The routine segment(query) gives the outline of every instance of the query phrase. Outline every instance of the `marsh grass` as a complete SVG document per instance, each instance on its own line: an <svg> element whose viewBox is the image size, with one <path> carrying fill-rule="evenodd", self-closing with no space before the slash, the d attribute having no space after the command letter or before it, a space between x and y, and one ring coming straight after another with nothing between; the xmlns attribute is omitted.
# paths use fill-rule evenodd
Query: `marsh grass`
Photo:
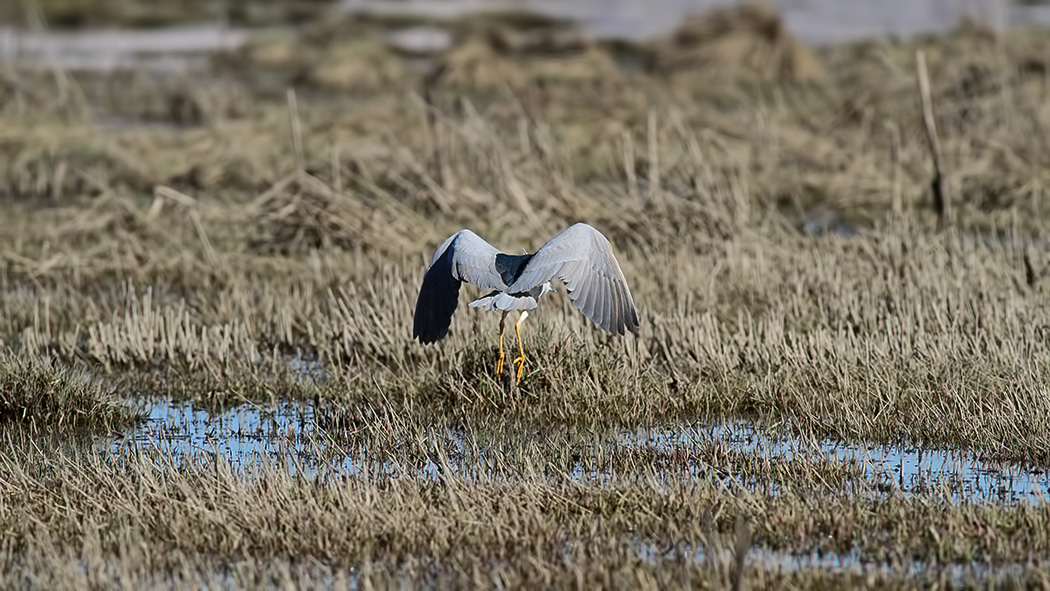
<svg viewBox="0 0 1050 591"><path fill-rule="evenodd" d="M1050 465L1046 210L1045 36L1021 32L1001 37L970 25L939 38L800 51L797 64L726 55L704 35L684 35L689 56L662 68L618 68L604 45L574 41L563 24L537 23L517 37L482 19L458 29L453 48L420 69L369 33L370 52L345 52L339 35L379 25L356 21L258 41L184 82L208 108L206 118L179 120L164 111L177 88L142 78L71 73L92 109L86 114L44 100L55 84L47 75L17 70L0 106L0 333L6 414L65 427L87 420L116 426L122 414L111 397L160 395L213 408L301 399L315 405L322 448L355 450L376 465L435 466L435 481L368 473L309 478L270 466L247 478L219 461L178 464L169 456L33 450L16 429L0 455L0 577L9 585L176 584L199 576L261 585L326 581L525 586L731 586L740 572L734 547L745 531L761 548L856 553L881 565L876 572L789 571L745 560L743 581L750 586L918 587L979 581L1046 586L1046 504L1015 506L953 501L950 489L906 497L875 489L852 466L810 458L769 461L715 449L625 450L605 455L563 433L744 418L799 438L946 447L1042 469ZM558 292L525 325L526 367L520 388L511 389L494 374L498 318L460 306L448 340L427 348L410 339L416 292L432 250L454 231L467 226L506 252L531 251L575 221L587 221L610 237L643 320L638 334L614 339L595 328ZM928 194L930 171L911 68L915 49L924 49L958 216L938 229ZM769 26L714 32L721 38L761 34L743 45L750 53L796 47L777 19ZM481 433L500 442L489 459L450 458L446 432ZM722 61L771 65L754 79L726 81ZM710 475L727 469L770 485L739 490ZM579 482L563 476L582 465L612 474L607 482ZM805 231L816 216L845 224L846 233ZM675 472L683 464L710 467L709 474ZM632 48L650 57L674 45ZM444 471L442 462L473 466L464 473ZM331 65L331 80L306 70Z"/></svg>
<svg viewBox="0 0 1050 591"><path fill-rule="evenodd" d="M375 266L379 253L315 254L276 267L265 256L218 254L216 264L197 259L190 268L229 269L215 298L212 284L159 284L147 289L128 283L105 290L96 283L89 307L66 291L24 286L6 296L11 338L25 353L54 355L66 363L87 363L106 371L152 372L194 391L188 384L242 384L238 389L266 401L274 389L260 387L279 366L274 354L298 351L328 367L326 378L306 388L276 388L296 396L383 400L443 412L463 409L477 417L506 416L542 422L633 425L662 420L757 414L814 434L879 441L959 446L999 457L1046 465L1045 343L1047 319L1039 286L1028 287L1023 263L1027 247L952 234L925 236L885 227L854 238L751 235L641 264L628 247L621 258L643 312L640 336L616 340L596 333L567 302L551 297L536 320L526 324L527 374L519 392L510 396L493 375L496 352L495 320L465 308L458 312L450 339L436 347L421 347L410 340L411 317L423 256L413 265L403 256L387 266ZM186 232L190 250L203 248L192 232Z"/></svg>
<svg viewBox="0 0 1050 591"><path fill-rule="evenodd" d="M127 402L110 389L82 374L44 361L29 361L4 355L0 360L0 424L24 424L36 427L53 427L77 430L106 431L125 427L137 419L137 415Z"/></svg>
<svg viewBox="0 0 1050 591"><path fill-rule="evenodd" d="M733 474L745 477L761 474L771 492L729 486L717 478L688 478L645 457L619 456L609 482L595 483L570 480L558 467L558 438L501 455L503 467L484 466L474 471L454 472L445 447L425 438L403 438L400 446L382 452L409 468L418 454L434 459L438 467L434 480L387 476L379 472L293 478L284 468L262 465L249 476L237 475L223 459L186 463L150 453L106 461L95 452L47 451L10 439L0 462L5 477L0 489L7 542L0 554L6 576L32 577L36 584L179 578L189 574L220 577L262 560L293 568L311 563L323 574L330 569L386 587L398 580L464 586L480 575L510 587L583 583L615 586L693 584L740 575L754 586L817 585L826 577L818 568L784 572L779 565L745 560L742 576L732 557L741 522L748 524L746 545L804 555L816 552L850 554L885 564L960 564L963 582L979 575L973 564L1001 565L1007 557L1046 557L1047 505L1006 507L990 504L944 505L935 492L910 498L838 489L835 464L797 460L764 464L747 457L717 459ZM954 573L933 567L879 570L869 574L868 584L886 580L915 587ZM1046 571L1035 565L1011 579L1038 586ZM80 568L55 568L79 556ZM258 576L268 571L256 566L246 569ZM704 547L701 558L692 547Z"/></svg>

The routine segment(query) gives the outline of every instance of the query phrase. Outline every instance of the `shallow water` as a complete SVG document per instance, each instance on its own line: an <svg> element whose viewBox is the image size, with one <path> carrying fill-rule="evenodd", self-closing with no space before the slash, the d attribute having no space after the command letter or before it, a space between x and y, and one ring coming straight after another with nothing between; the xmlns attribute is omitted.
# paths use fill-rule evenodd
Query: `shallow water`
<svg viewBox="0 0 1050 591"><path fill-rule="evenodd" d="M199 70L208 64L202 54L239 47L247 40L251 32L219 22L139 30L93 29L78 31L29 31L12 27L0 27L0 62L9 60L37 67L60 67L71 70L108 71L133 68L170 73ZM948 30L967 17L1001 27L1050 25L1050 5L1002 0L891 0L843 2L836 0L771 0L771 4L780 12L789 30L808 43L824 45L882 36L905 37ZM339 0L337 7L345 12L396 15L417 15L449 20L475 11L524 10L575 22L584 33L594 37L645 40L669 33L688 15L736 3L728 0L570 0ZM452 41L448 33L431 27L414 27L391 33L391 44L406 50L429 53L443 49Z"/></svg>
<svg viewBox="0 0 1050 591"><path fill-rule="evenodd" d="M797 553L754 546L749 549L745 557L747 563L758 563L768 570L784 574L810 570L819 570L838 575L878 575L890 578L906 579L910 577L945 576L957 586L967 588L975 582L989 579L1001 581L1013 577L1022 577L1026 570L1037 568L1045 568L1049 565L1017 562L990 564L980 562L944 564L927 564L921 561L893 564L865 559L862 552L856 549L845 553L825 552ZM713 552L708 548L691 544L683 544L672 547L661 547L646 541L639 541L636 545L640 557L644 560L655 563L667 560L686 560L700 563L711 560L728 564L733 562L732 548Z"/></svg>
<svg viewBox="0 0 1050 591"><path fill-rule="evenodd" d="M312 405L284 401L271 405L245 405L215 413L189 404L157 399L149 403L147 418L130 432L108 443L109 454L158 451L189 462L211 462L222 457L238 472L252 472L268 464L306 475L380 473L394 476L436 479L445 471L476 479L502 478L508 475L505 465L493 459L511 453L509 445L551 445L550 433L486 433L437 429L430 433L411 435L425 441L395 466L365 433L355 444L328 436L318 425ZM614 468L592 468L617 451L640 449L661 453L696 450L718 446L731 452L770 460L825 459L857 466L874 490L942 494L955 502L1043 503L1050 494L1050 474L1012 464L981 460L966 452L821 440L807 441L791 436L769 436L749 422L740 420L711 425L676 425L608 433L581 432L569 436L584 444L569 477L582 481L605 482L619 477ZM712 478L711 465L696 464L674 469L667 478ZM744 481L726 467L713 475L730 485L753 489L766 487L765 483Z"/></svg>
<svg viewBox="0 0 1050 591"><path fill-rule="evenodd" d="M907 36L950 29L967 16L1001 26L1013 26L1050 23L1050 7L1036 4L1021 4L1003 0L873 0L843 2L839 0L768 0L782 15L789 29L804 40L816 44L826 44L884 35ZM528 10L577 22L585 32L594 36L640 40L665 34L690 14L739 3L727 0L539 0L340 0L344 10L392 14L414 14L445 18L453 18L464 13L482 10Z"/></svg>
<svg viewBox="0 0 1050 591"><path fill-rule="evenodd" d="M9 27L0 27L0 61L11 60L28 67L60 67L71 70L90 71L106 71L133 69L172 73L200 69L207 63L204 54L238 47L248 39L248 31L217 24L203 24L142 30L94 29L79 31L30 31Z"/></svg>
<svg viewBox="0 0 1050 591"><path fill-rule="evenodd" d="M773 459L815 458L824 457L861 466L866 477L880 489L901 491L906 494L946 492L954 501L1023 502L1046 502L1050 496L1050 474L1041 469L1029 469L1010 463L983 460L968 452L897 445L880 445L824 439L811 441L789 436L771 436L756 429L753 424L743 421L735 421L713 426L669 427L643 430L628 436L627 441L652 446L658 449L671 449L678 446L701 445L711 441L722 442L739 452L755 454Z"/></svg>
<svg viewBox="0 0 1050 591"><path fill-rule="evenodd" d="M316 444L312 407L298 403L283 401L271 406L245 405L223 411L213 412L189 403L158 400L147 403L146 418L129 433L117 437L109 447L109 453L117 456L132 452L161 452L172 456L177 461L205 462L224 457L235 469L244 470L256 466L285 464L289 470L316 470L322 467L321 450Z"/></svg>

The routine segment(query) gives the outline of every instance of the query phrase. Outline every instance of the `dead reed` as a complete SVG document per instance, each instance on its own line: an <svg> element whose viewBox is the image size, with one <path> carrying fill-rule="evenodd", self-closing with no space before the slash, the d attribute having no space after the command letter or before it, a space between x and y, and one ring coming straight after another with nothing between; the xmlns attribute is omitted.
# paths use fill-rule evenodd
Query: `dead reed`
<svg viewBox="0 0 1050 591"><path fill-rule="evenodd" d="M861 489L839 489L827 475L827 465L800 460L771 464L763 480L770 488L755 490L733 486L716 477L686 477L647 461L620 463L607 482L577 482L556 468L561 441L555 439L503 455L505 478L488 466L478 466L476 478L455 473L449 465L469 461L450 457L445 447L425 438L402 440L401 449L386 451L411 472L415 453L434 460L439 469L431 481L362 470L352 475L291 476L283 467L263 466L248 476L236 474L224 460L182 466L163 456L132 454L115 463L83 450L42 451L17 439L9 439L0 458L0 520L6 532L0 555L4 580L69 588L82 583L153 582L168 584L196 576L238 585L279 585L293 576L312 582L337 573L351 585L437 584L468 587L479 580L512 588L540 585L657 586L711 585L738 577L751 587L819 586L831 583L829 572L819 568L784 569L776 560L765 561L760 552L785 551L787 556L857 553L861 559L891 566L866 571L849 567L834 576L834 585L866 584L917 587L941 580L954 584L975 584L983 567L1010 566L1010 556L1034 562L1020 572L1005 568L990 580L1037 586L1046 582L1048 505L943 504L938 491L908 498L896 493L873 496ZM754 459L737 458L727 468L735 475L746 476ZM735 561L732 546L743 542L742 561ZM746 523L746 538L736 533Z"/></svg>
<svg viewBox="0 0 1050 591"><path fill-rule="evenodd" d="M0 460L0 586L168 585L200 580L256 586L275 584L568 586L916 587L989 583L1047 586L1047 506L952 503L950 489L906 496L869 483L854 465L809 458L778 462L713 448L613 449L563 434L742 417L798 437L948 447L1044 469L1050 465L1046 219L1045 82L1045 36L999 36L969 26L939 38L813 50L799 46L776 16L751 8L698 20L662 45L628 48L647 59L675 45L685 56L634 69L556 23L533 23L522 33L482 19L459 25L453 47L422 69L383 44L382 24L355 21L258 43L215 61L228 85L217 85L210 70L189 83L208 115L177 119L167 112L174 89L127 78L71 74L99 119L41 100L54 81L14 69L0 99L0 413L64 427L86 421L114 426L127 413L112 400L158 393L216 407L290 399L313 400L323 432L316 445L411 474L436 465L433 480L370 472L308 476L269 466L246 477L220 460L181 464L168 455L129 452L114 458L74 446L43 450L27 433L10 429ZM611 238L641 312L640 334L614 340L591 326L560 293L548 297L524 329L528 356L522 388L512 394L494 378L496 319L461 306L447 341L425 348L409 338L414 300L426 261L444 237L467 226L508 252L535 248L555 231L584 219ZM914 82L915 51L923 50L954 219L937 227L923 116ZM787 570L749 559L745 540L766 551L855 553L882 566L875 571ZM451 450L440 433L469 431L496 444L484 460ZM367 31L368 52L351 52L338 41L345 30ZM608 481L582 482L565 475L586 467L609 475ZM731 488L719 474L727 471L759 485ZM292 361L306 359L317 375L302 380ZM726 68L747 68L756 76L727 82Z"/></svg>

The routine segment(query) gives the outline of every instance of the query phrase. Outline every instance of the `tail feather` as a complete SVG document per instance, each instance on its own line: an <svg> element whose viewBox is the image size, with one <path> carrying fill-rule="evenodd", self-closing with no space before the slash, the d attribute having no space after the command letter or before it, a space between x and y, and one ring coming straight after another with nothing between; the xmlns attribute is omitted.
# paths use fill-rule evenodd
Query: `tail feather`
<svg viewBox="0 0 1050 591"><path fill-rule="evenodd" d="M481 308L487 310L499 310L503 311L526 310L531 310L537 308L537 302L535 298L531 296L519 297L500 292L494 291L470 303L470 307Z"/></svg>

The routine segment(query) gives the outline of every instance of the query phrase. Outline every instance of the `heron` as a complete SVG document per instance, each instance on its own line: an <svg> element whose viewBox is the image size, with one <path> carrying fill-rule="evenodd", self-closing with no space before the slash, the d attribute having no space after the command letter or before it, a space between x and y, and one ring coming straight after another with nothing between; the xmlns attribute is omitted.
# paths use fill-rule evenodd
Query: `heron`
<svg viewBox="0 0 1050 591"><path fill-rule="evenodd" d="M503 253L468 229L460 230L445 240L434 253L421 285L415 309L413 334L423 345L446 338L456 308L461 284L466 282L491 291L470 303L470 307L501 312L499 328L499 354L496 371L497 377L502 375L505 357L503 344L506 318L511 311L521 311L514 326L520 355L512 361L516 368L515 385L520 381L526 358L520 328L529 311L535 309L541 296L555 291L550 282L557 279L563 283L573 304L588 318L606 331L618 335L636 331L639 324L636 308L624 275L606 237L587 223L576 223L552 238L534 253L517 255Z"/></svg>

